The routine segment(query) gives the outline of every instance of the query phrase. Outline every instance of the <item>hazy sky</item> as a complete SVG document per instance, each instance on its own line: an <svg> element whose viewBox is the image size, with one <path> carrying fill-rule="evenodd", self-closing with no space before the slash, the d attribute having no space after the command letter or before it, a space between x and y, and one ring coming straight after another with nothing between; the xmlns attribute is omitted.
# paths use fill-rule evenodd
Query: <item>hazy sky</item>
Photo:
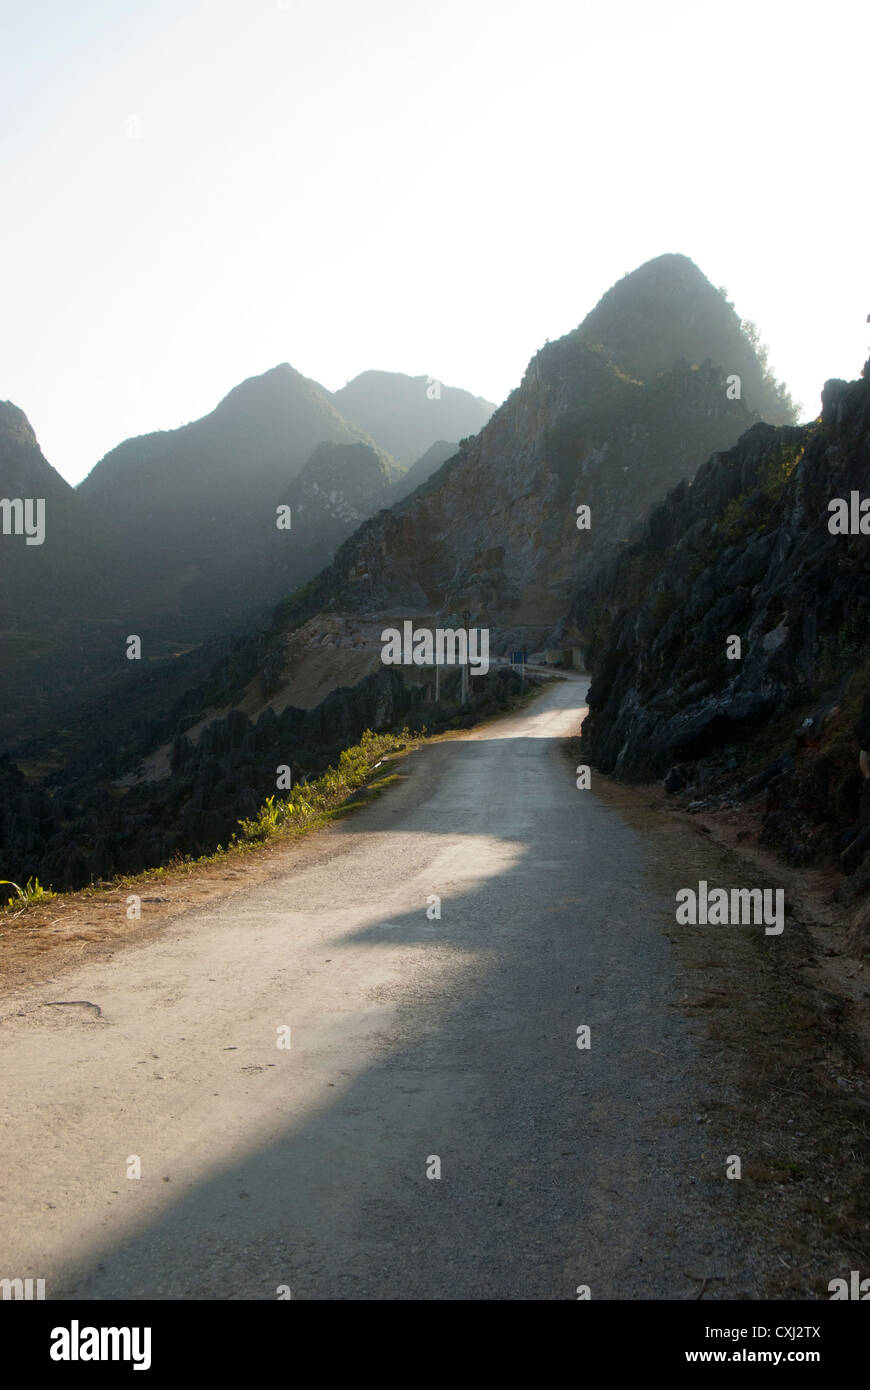
<svg viewBox="0 0 870 1390"><path fill-rule="evenodd" d="M655 0L98 0L3 0L0 46L0 164L2 168L0 393L26 410L49 460L72 482L123 438L204 415L236 382L285 360L332 390L367 367L428 374L499 402L517 384L534 350L572 328L620 275L663 251L685 252L759 326L775 369L812 417L826 377L856 377L870 349L866 145L868 18L862 0Z"/></svg>

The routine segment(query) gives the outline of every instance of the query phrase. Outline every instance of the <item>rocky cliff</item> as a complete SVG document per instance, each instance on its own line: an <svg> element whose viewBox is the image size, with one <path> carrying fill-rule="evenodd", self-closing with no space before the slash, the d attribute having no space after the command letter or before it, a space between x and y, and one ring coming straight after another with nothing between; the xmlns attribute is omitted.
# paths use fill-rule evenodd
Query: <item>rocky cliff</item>
<svg viewBox="0 0 870 1390"><path fill-rule="evenodd" d="M666 778L666 786L697 807L751 806L760 814L760 841L797 865L836 857L870 889L870 785L859 769L859 750L870 742L870 534L837 532L833 505L852 510L870 490L870 363L859 381L826 383L819 420L804 427L753 426L732 449L712 456L690 484L683 482L654 509L636 537L580 589L572 615L583 635L593 680L582 741L586 759L604 771L639 780Z"/></svg>
<svg viewBox="0 0 870 1390"><path fill-rule="evenodd" d="M452 457L459 451L458 442L449 443L444 440L438 440L428 448L394 484L392 490L392 504L398 502L409 496L421 486Z"/></svg>

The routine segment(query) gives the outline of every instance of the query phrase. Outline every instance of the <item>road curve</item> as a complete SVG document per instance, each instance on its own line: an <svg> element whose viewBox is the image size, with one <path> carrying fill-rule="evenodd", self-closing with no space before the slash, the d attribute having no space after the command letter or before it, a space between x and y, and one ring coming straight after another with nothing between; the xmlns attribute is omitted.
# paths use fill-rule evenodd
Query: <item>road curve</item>
<svg viewBox="0 0 870 1390"><path fill-rule="evenodd" d="M413 754L406 779L369 807L314 837L304 856L290 846L271 879L176 920L149 941L26 992L1 1008L4 1062L0 1276L44 1278L47 1298L274 1299L289 1290L292 1299L574 1299L585 1285L593 1298L693 1298L707 1273L718 1278L712 1297L737 1298L752 1293L731 1225L698 1180L704 1138L695 1122L698 1062L690 1023L674 1007L674 970L665 933L675 910L648 875L644 839L590 790L578 790L561 741L577 731L587 682L575 678L553 683L521 713ZM591 1048L576 1046L582 1026L591 1029Z"/></svg>

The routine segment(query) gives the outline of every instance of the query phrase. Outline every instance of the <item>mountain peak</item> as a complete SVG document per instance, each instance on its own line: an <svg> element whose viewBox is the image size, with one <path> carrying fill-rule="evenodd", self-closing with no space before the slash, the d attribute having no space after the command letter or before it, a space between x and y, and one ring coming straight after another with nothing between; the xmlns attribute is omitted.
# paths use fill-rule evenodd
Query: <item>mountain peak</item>
<svg viewBox="0 0 870 1390"><path fill-rule="evenodd" d="M234 387L221 399L216 408L216 412L231 411L241 405L245 408L261 408L301 396L316 397L326 403L329 399L328 393L316 382L306 377L287 362L283 362L263 372L245 379Z"/></svg>
<svg viewBox="0 0 870 1390"><path fill-rule="evenodd" d="M413 465L436 439L457 439L477 434L487 422L495 409L494 405L459 388L446 386L436 378L423 375L414 377L401 373L367 369L333 394L333 401L346 419L354 423L375 439L406 467Z"/></svg>
<svg viewBox="0 0 870 1390"><path fill-rule="evenodd" d="M715 288L689 256L671 252L652 259L627 274L604 294L576 332L584 343L605 347L622 370L646 382L682 360L694 366L711 359L726 374L740 377L741 397L769 423L791 423L795 415L786 391L777 385L768 369L764 349L759 347L755 330L744 325L723 292Z"/></svg>
<svg viewBox="0 0 870 1390"><path fill-rule="evenodd" d="M0 401L0 433L18 443L38 447L35 433L24 411L10 401Z"/></svg>

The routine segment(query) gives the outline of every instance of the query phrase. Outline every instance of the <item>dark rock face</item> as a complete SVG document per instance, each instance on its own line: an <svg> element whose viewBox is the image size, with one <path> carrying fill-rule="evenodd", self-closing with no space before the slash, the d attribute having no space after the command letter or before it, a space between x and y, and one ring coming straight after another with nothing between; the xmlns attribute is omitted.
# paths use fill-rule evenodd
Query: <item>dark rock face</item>
<svg viewBox="0 0 870 1390"><path fill-rule="evenodd" d="M863 790L857 755L870 737L870 536L831 534L829 503L857 491L870 496L870 381L867 367L861 381L827 383L820 420L804 427L756 425L729 452L710 458L690 486L682 484L667 496L627 545L580 590L574 618L585 635L593 679L583 737L587 758L604 771L639 781L666 777L675 791L674 762L688 783L687 797L705 797L705 804L739 804L763 795L767 800L761 840L796 864L842 851L844 869L856 868L870 844L861 839L860 807L870 800ZM729 656L729 639L740 638L740 657Z"/></svg>
<svg viewBox="0 0 870 1390"><path fill-rule="evenodd" d="M682 790L686 785L686 779L681 770L675 766L669 770L664 779L664 786L666 791L670 794Z"/></svg>

